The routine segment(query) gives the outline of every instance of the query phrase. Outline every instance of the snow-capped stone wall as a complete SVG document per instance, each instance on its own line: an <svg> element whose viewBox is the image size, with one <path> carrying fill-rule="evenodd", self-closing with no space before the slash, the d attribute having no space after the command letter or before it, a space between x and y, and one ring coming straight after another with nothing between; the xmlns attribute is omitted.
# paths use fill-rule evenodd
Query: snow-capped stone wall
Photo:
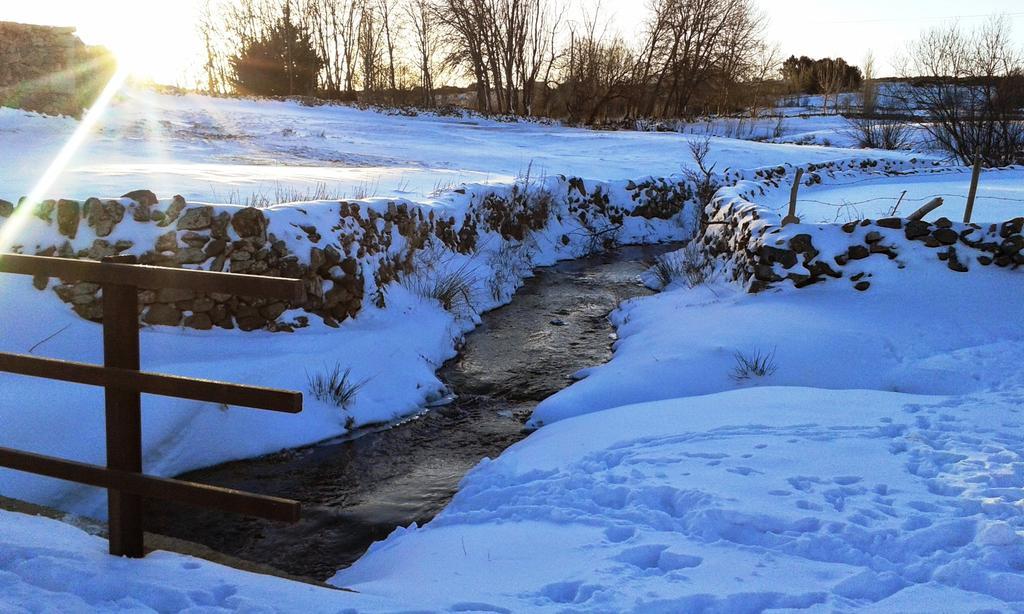
<svg viewBox="0 0 1024 614"><path fill-rule="evenodd" d="M579 178L558 177L530 190L519 186L469 186L453 191L444 205L389 201L299 203L262 209L226 205L188 204L180 195L162 202L148 189L131 192L118 199L47 200L34 205L0 201L0 230L5 223L19 223L21 242L13 251L31 254L97 260L111 255L135 254L141 264L304 279L307 297L303 303L168 289L139 291L141 318L144 323L208 329L212 327L288 331L308 325L311 314L333 327L358 313L368 299L383 307L388 284L414 274L426 251L472 256L485 244L519 244L543 235L556 251L576 257L619 241L638 242L655 227L674 229L678 235L693 231L686 221L694 217L693 191L687 180L663 178L617 184L587 182ZM52 285L55 294L85 319L101 320L102 302L99 285L85 281ZM47 279L36 279L37 289L51 287Z"/></svg>
<svg viewBox="0 0 1024 614"><path fill-rule="evenodd" d="M896 217L856 220L841 224L810 224L796 223L782 226L780 214L755 203L769 190L784 187L790 166L756 170L754 180L741 180L719 191L705 212L707 217L705 230L699 239L709 253L725 261L732 279L744 283L749 292L758 292L778 283L787 282L800 288L831 279L848 279L856 290L868 290L871 274L857 263L870 258L884 258L894 263L897 269L906 269L911 261L935 262L955 272L966 273L976 266L1018 267L1024 264L1024 218L1017 218L998 224L971 224L955 223L945 217L929 222ZM822 172L831 174L850 171L827 165L808 165L805 184L821 183ZM899 174L900 170L887 164L882 173ZM874 165L860 162L861 168L873 169Z"/></svg>

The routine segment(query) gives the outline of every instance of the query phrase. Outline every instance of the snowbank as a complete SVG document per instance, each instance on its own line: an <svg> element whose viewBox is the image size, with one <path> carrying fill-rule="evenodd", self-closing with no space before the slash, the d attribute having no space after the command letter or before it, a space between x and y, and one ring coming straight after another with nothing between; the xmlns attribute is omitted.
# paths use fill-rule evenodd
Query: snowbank
<svg viewBox="0 0 1024 614"><path fill-rule="evenodd" d="M1021 396L927 397L883 392L771 387L620 407L549 425L468 476L451 506L426 527L398 531L331 582L367 593L445 607L470 599L492 611L760 611L769 607L833 611L873 605L881 611L960 611L981 607L1004 609L1024 606L1021 518L1016 505L1024 494L1016 467L1024 425L1017 417Z"/></svg>

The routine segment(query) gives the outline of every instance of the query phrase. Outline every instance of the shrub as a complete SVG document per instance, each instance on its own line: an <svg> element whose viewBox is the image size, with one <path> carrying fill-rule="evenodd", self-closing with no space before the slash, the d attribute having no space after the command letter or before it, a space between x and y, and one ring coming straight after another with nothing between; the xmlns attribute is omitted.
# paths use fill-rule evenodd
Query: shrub
<svg viewBox="0 0 1024 614"><path fill-rule="evenodd" d="M476 281L475 269L471 269L468 262L450 270L437 266L436 262L421 267L419 273L403 279L401 283L410 291L424 298L437 300L444 309L459 317L471 317L476 311L474 300L474 288Z"/></svg>
<svg viewBox="0 0 1024 614"><path fill-rule="evenodd" d="M366 381L354 382L351 377L351 368L342 369L340 363L336 363L332 369L311 375L307 373L308 390L313 397L323 402L332 404L345 410L354 399L359 390L365 385Z"/></svg>
<svg viewBox="0 0 1024 614"><path fill-rule="evenodd" d="M853 135L860 147L889 150L898 150L907 149L911 146L909 125L904 121L896 119L881 119L864 117L849 120Z"/></svg>
<svg viewBox="0 0 1024 614"><path fill-rule="evenodd" d="M746 355L738 351L734 352L735 364L730 376L735 382L741 382L749 380L755 377L765 377L773 374L777 371L777 366L774 359L775 355L775 348L770 352L763 352L759 348L751 355Z"/></svg>
<svg viewBox="0 0 1024 614"><path fill-rule="evenodd" d="M667 286L677 279L685 279L688 287L692 288L707 282L712 265L698 241L692 240L680 250L658 256L653 262L649 270L654 276L663 288Z"/></svg>

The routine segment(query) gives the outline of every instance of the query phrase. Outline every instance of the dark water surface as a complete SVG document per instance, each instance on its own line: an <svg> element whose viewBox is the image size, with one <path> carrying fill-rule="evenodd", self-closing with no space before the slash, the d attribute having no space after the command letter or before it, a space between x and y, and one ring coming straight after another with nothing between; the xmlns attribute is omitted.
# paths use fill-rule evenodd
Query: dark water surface
<svg viewBox="0 0 1024 614"><path fill-rule="evenodd" d="M397 527L430 521L451 499L463 475L485 457L493 458L524 437L523 426L537 402L571 384L572 373L610 359L613 329L606 317L622 300L651 293L635 280L654 256L679 246L624 247L615 251L538 269L507 305L483 315L483 323L467 336L461 354L441 368L440 376L457 395L454 402L387 429L374 430L343 441L336 440L191 472L180 477L192 481L300 500L303 505L302 521L289 525L160 502L149 505L146 530L200 543L232 556L275 567L290 574L323 580L358 559L373 542L383 539Z"/></svg>

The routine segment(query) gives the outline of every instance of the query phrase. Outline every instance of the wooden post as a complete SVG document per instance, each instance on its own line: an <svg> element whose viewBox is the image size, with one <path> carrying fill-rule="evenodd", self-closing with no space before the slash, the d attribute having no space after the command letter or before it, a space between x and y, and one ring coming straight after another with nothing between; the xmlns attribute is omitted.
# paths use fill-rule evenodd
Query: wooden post
<svg viewBox="0 0 1024 614"><path fill-rule="evenodd" d="M139 371L140 365L137 287L108 282L102 285L103 315L103 340L104 366ZM107 468L134 473L142 473L140 392L107 387L105 393ZM111 489L108 493L109 548L112 555L140 558L144 555L143 532L143 500L140 496ZM104 259L103 263L135 264L135 256L118 256Z"/></svg>
<svg viewBox="0 0 1024 614"><path fill-rule="evenodd" d="M944 200L940 197L936 197L908 216L907 219L910 220L920 221L926 215L943 204Z"/></svg>
<svg viewBox="0 0 1024 614"><path fill-rule="evenodd" d="M982 159L979 151L976 151L974 165L973 165L971 182L965 211L963 221L965 224L970 223L973 211L973 208L976 196L977 188L980 176Z"/></svg>
<svg viewBox="0 0 1024 614"><path fill-rule="evenodd" d="M799 187L804 172L803 168L797 168L795 178L791 189L789 205L788 215L783 218L782 223L783 226L792 223L800 223L800 219L796 214L796 206Z"/></svg>

